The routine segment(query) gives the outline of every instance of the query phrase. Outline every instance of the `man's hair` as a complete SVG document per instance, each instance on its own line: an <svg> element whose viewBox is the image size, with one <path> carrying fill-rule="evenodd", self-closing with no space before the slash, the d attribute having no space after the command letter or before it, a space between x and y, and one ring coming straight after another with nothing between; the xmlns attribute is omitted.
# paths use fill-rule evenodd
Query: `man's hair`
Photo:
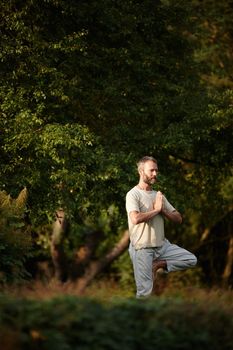
<svg viewBox="0 0 233 350"><path fill-rule="evenodd" d="M157 161L154 157L150 156L145 156L141 158L137 163L138 171L142 168L147 161L152 161L157 164Z"/></svg>

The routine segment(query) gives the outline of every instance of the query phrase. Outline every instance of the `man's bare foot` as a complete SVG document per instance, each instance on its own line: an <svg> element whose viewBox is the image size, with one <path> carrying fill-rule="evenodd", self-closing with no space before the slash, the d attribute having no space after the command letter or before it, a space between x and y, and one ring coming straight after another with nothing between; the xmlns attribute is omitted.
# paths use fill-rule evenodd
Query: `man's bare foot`
<svg viewBox="0 0 233 350"><path fill-rule="evenodd" d="M153 279L153 290L152 294L154 294L158 295L162 294L167 284L167 278L166 278L168 274L167 269L167 264L165 260L154 260L152 265Z"/></svg>

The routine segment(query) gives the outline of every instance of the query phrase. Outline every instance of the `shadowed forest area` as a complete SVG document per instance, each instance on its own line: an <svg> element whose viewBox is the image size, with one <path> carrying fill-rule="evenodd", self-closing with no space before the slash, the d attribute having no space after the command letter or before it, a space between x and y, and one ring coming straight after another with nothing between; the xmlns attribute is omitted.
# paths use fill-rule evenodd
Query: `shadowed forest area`
<svg viewBox="0 0 233 350"><path fill-rule="evenodd" d="M233 4L231 0L151 1L75 0L3 0L1 4L1 32L0 197L0 309L0 332L5 349L119 349L155 348L168 349L203 347L222 350L231 348L233 279L233 165L232 161L233 137ZM171 273L166 280L158 281L156 292L152 300L141 303L135 300L135 285L128 250L129 243L125 195L138 181L136 162L144 155L154 156L158 160L159 174L155 189L162 191L183 217L182 226L165 221L166 236L173 242L188 249L198 257L198 264L194 269ZM201 325L193 339L185 325L198 319ZM124 324L127 335L124 345L116 336L118 322ZM102 325L88 338L89 327L100 313ZM136 342L137 333L146 321L150 327ZM155 342L148 342L155 328L160 335ZM75 328L81 326L83 339L75 336ZM140 319L135 326L135 334L131 332L132 320ZM97 342L107 331L110 335L102 343ZM68 324L56 323L56 317L62 317ZM168 315L163 306L169 310L173 322L167 323ZM181 324L180 331L175 327L176 321ZM164 328L160 328L159 319Z"/></svg>

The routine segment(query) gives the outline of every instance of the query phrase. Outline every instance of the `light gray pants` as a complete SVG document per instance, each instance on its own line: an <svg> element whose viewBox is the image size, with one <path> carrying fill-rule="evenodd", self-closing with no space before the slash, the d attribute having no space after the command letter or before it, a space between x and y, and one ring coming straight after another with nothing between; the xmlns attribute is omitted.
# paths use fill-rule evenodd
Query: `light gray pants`
<svg viewBox="0 0 233 350"><path fill-rule="evenodd" d="M174 244L171 244L166 238L163 246L159 247L151 248L145 248L137 250L130 244L129 249L129 253L133 264L134 274L135 281L137 290L136 296L137 298L150 296L153 288L153 281L152 264L154 259L161 260L165 260L167 263L167 270L168 272L181 270L195 266L197 262L196 256L190 252Z"/></svg>

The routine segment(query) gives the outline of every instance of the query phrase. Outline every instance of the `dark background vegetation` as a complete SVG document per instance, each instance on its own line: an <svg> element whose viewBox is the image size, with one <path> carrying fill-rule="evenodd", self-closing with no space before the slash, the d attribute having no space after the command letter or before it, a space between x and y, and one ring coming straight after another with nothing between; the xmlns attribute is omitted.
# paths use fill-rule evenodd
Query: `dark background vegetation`
<svg viewBox="0 0 233 350"><path fill-rule="evenodd" d="M198 268L184 272L171 274L167 286L160 294L181 292L182 288L221 289L222 293L231 291L233 283L233 246L232 223L233 177L232 171L233 61L233 18L232 1L197 0L187 1L164 0L126 1L100 0L96 1L52 0L1 1L1 82L0 89L1 103L0 126L0 283L2 293L38 297L70 292L79 295L91 295L101 293L134 296L133 274L127 251L128 239L125 205L125 193L138 182L136 160L145 155L151 155L158 159L160 175L155 188L162 190L169 200L183 214L184 222L179 226L166 222L167 237L173 242L185 247L198 256Z"/></svg>

